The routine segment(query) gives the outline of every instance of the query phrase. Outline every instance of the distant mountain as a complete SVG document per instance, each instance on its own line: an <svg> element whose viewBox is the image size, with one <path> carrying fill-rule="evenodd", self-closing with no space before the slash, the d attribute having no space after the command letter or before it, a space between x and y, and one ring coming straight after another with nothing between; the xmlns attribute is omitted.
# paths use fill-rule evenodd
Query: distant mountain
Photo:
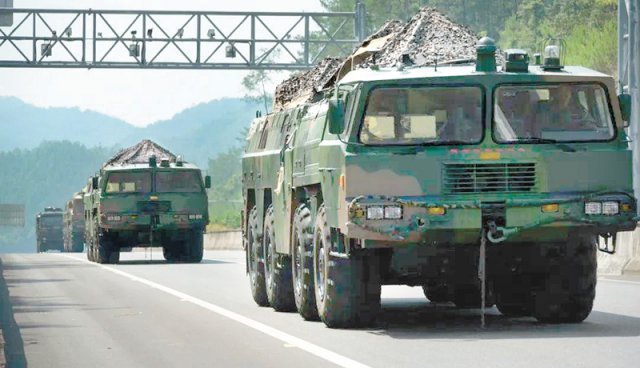
<svg viewBox="0 0 640 368"><path fill-rule="evenodd" d="M238 143L238 139L253 117L255 110L260 109L260 104L237 98L220 99L197 105L181 112L168 120L160 121L143 128L138 128L116 118L92 111L82 111L76 108L41 108L30 105L14 97L0 97L0 151L7 151L17 148L34 148L44 141L66 140L81 143L88 147L116 147L123 148L134 144L143 139L151 139L198 165L202 168L206 168L208 159Z"/></svg>
<svg viewBox="0 0 640 368"><path fill-rule="evenodd" d="M0 151L6 151L18 148L34 148L44 141L68 140L80 142L87 146L112 146L118 144L126 137L131 136L138 128L116 118L92 111L82 111L77 108L41 108L33 106L13 97L0 97Z"/></svg>

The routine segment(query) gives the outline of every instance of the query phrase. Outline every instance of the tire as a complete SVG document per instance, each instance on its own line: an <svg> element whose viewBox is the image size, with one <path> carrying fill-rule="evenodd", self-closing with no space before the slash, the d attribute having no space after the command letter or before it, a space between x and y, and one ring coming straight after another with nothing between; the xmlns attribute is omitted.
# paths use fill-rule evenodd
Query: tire
<svg viewBox="0 0 640 368"><path fill-rule="evenodd" d="M293 292L293 287L291 275L291 262L290 258L283 255L279 255L276 250L276 239L275 235L273 207L271 204L267 210L264 222L263 241L262 247L263 251L265 282L267 297L270 305L277 311L286 312L295 310L295 304Z"/></svg>
<svg viewBox="0 0 640 368"><path fill-rule="evenodd" d="M294 299L297 311L306 320L319 320L315 297L313 270L313 226L311 212L304 203L298 206L294 215L292 246L292 272Z"/></svg>
<svg viewBox="0 0 640 368"><path fill-rule="evenodd" d="M268 306L269 304L266 291L264 273L264 266L260 257L262 256L262 235L261 230L258 225L258 215L257 207L254 206L250 212L247 227L247 246L246 253L247 271L249 275L252 296L255 302L260 306Z"/></svg>
<svg viewBox="0 0 640 368"><path fill-rule="evenodd" d="M81 235L79 234L74 234L71 240L71 252L77 252L75 253L83 252L84 248L84 242Z"/></svg>
<svg viewBox="0 0 640 368"><path fill-rule="evenodd" d="M97 263L104 264L115 264L119 262L119 250L115 247L113 243L108 237L104 235L100 236L99 235L95 237L96 239L96 244L95 255Z"/></svg>
<svg viewBox="0 0 640 368"><path fill-rule="evenodd" d="M353 253L347 257L337 256L331 254L332 243L330 231L326 218L325 208L323 204L318 212L314 234L314 272L315 296L318 313L322 321L330 328L342 328L368 326L374 322L380 307L380 298L381 284L379 278L379 262L377 257L369 257L364 254Z"/></svg>
<svg viewBox="0 0 640 368"><path fill-rule="evenodd" d="M428 286L430 285L423 285L423 292L425 296L430 302L435 303L445 303L450 301L451 299L448 286L440 284L441 285Z"/></svg>
<svg viewBox="0 0 640 368"><path fill-rule="evenodd" d="M182 244L171 244L173 245L165 246L163 248L163 256L167 262L174 263L179 261L181 257L180 251L179 250L182 246Z"/></svg>
<svg viewBox="0 0 640 368"><path fill-rule="evenodd" d="M548 256L548 271L541 279L540 287L533 292L533 307L532 314L538 321L546 323L578 323L586 319L592 310L597 278L596 237L590 235L576 237L567 242L564 253Z"/></svg>
<svg viewBox="0 0 640 368"><path fill-rule="evenodd" d="M204 234L202 229L195 229L190 231L185 242L185 262L190 263L200 263L203 258L203 238Z"/></svg>

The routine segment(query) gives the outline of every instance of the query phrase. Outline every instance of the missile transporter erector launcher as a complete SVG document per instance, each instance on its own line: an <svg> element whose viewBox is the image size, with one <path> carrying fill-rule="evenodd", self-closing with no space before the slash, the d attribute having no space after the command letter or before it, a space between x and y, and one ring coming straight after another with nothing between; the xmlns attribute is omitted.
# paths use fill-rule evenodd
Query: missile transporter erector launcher
<svg viewBox="0 0 640 368"><path fill-rule="evenodd" d="M63 218L64 226L63 230L64 250L66 252L82 252L84 248L85 223L84 218L84 192L78 192L67 202Z"/></svg>
<svg viewBox="0 0 640 368"><path fill-rule="evenodd" d="M477 60L446 65L415 67L403 62L392 68L372 67L349 72L324 97L255 119L248 134L243 163L244 222L243 229L251 291L257 304L280 310L297 310L306 319L320 318L331 328L373 323L380 304L381 284L421 285L432 302L453 302L460 307L480 307L481 300L508 315L528 315L549 323L580 322L589 315L595 295L597 248L606 246L598 238L615 239L615 233L636 228L636 202L632 188L632 158L624 128L629 113L625 98L616 98L614 78L580 67L561 67L556 46L546 48L544 65L529 65L527 53L508 49L503 67L496 68L496 47L489 38L479 41Z"/></svg>
<svg viewBox="0 0 640 368"><path fill-rule="evenodd" d="M36 227L37 253L44 252L51 250L64 251L63 236L63 212L61 208L48 207L36 215Z"/></svg>
<svg viewBox="0 0 640 368"><path fill-rule="evenodd" d="M90 260L100 263L118 263L120 250L137 246L142 247L162 247L165 260L173 262L201 262L203 255L203 235L208 219L208 202L206 190L211 184L208 176L203 180L200 170L194 165L186 162L151 141L146 140L130 148L122 151L104 165L98 174L90 179L88 192L85 196L85 216L87 249L87 255Z"/></svg>

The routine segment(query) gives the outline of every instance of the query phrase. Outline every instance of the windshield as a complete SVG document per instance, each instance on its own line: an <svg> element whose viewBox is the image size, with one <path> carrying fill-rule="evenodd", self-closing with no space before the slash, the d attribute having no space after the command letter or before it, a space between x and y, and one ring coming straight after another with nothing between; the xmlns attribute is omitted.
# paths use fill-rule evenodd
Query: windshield
<svg viewBox="0 0 640 368"><path fill-rule="evenodd" d="M179 171L163 172L156 172L156 192L199 192L202 190L202 186L199 172L195 171Z"/></svg>
<svg viewBox="0 0 640 368"><path fill-rule="evenodd" d="M383 87L374 89L369 94L365 113L360 130L360 141L365 144L376 145L401 144L442 144L479 143L482 138L482 90L477 87L463 87L457 86L443 87L408 86L391 88Z"/></svg>
<svg viewBox="0 0 640 368"><path fill-rule="evenodd" d="M45 216L41 216L40 221L41 224L45 226L62 226L63 222L62 215L49 215Z"/></svg>
<svg viewBox="0 0 640 368"><path fill-rule="evenodd" d="M151 191L151 173L147 171L143 172L113 172L109 174L106 187L106 193L147 193Z"/></svg>
<svg viewBox="0 0 640 368"><path fill-rule="evenodd" d="M497 88L494 109L494 135L497 141L502 143L536 141L544 142L567 141L606 141L612 139L615 133L607 100L607 95L602 87L597 84L556 84L552 85L522 86L504 86Z"/></svg>

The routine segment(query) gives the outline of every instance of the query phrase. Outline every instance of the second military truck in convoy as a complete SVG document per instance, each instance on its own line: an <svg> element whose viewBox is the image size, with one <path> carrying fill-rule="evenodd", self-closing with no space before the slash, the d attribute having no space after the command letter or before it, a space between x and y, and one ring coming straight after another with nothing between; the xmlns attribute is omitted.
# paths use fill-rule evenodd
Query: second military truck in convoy
<svg viewBox="0 0 640 368"><path fill-rule="evenodd" d="M84 192L76 192L73 196L67 203L63 217L64 226L63 230L64 250L66 252L82 252L84 248L84 233L85 229L84 212Z"/></svg>
<svg viewBox="0 0 640 368"><path fill-rule="evenodd" d="M203 255L203 235L208 219L208 201L205 188L210 187L210 179L203 180L200 170L194 165L186 162L150 140L145 140L134 146L122 151L105 163L98 174L90 179L89 190L85 197L85 213L87 252L88 259L100 263L118 263L120 249L137 246L146 247L162 247L164 256L168 261L201 262Z"/></svg>
<svg viewBox="0 0 640 368"><path fill-rule="evenodd" d="M381 284L421 285L430 301L451 302L460 307L479 307L482 299L506 315L531 316L549 323L580 322L590 314L595 294L596 253L600 238L614 242L616 232L636 229L636 202L632 188L632 156L624 129L629 110L626 97L616 98L615 82L612 77L581 67L562 67L559 46L549 45L542 65L531 65L525 51L507 50L503 67L496 67L496 45L487 37L479 42L477 60L436 66L412 66L401 59L394 68L373 66L348 72L325 96L256 119L251 127L243 160L244 235L251 292L257 304L280 310L297 310L306 319L321 318L330 328L372 324L380 307Z"/></svg>
<svg viewBox="0 0 640 368"><path fill-rule="evenodd" d="M63 212L60 208L48 207L36 215L36 229L37 251L38 253L50 250L64 251L63 236Z"/></svg>

